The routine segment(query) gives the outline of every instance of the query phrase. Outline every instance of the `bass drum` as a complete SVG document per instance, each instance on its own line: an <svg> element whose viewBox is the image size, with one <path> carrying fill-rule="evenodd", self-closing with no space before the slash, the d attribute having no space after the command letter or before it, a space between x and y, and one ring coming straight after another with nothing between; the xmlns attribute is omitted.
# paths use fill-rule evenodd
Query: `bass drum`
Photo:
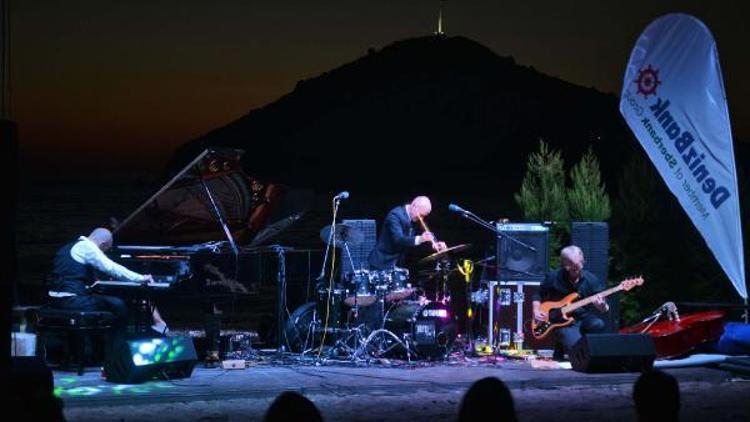
<svg viewBox="0 0 750 422"><path fill-rule="evenodd" d="M290 315L286 322L282 342L290 352L297 353L301 353L314 347L318 347L322 339L321 335L325 322L317 312L323 306L318 302L308 302L295 309ZM338 337L335 333L341 329L333 326L330 319L326 339L326 345L333 343ZM337 318L332 315L332 320Z"/></svg>
<svg viewBox="0 0 750 422"><path fill-rule="evenodd" d="M453 343L457 334L454 316L448 305L438 302L425 303L417 301L403 301L390 308L385 317L384 327L403 340L408 340L419 355L433 359L445 357Z"/></svg>
<svg viewBox="0 0 750 422"><path fill-rule="evenodd" d="M315 316L318 305L316 302L308 302L295 309L286 321L284 333L285 338L281 339L282 343L293 353L300 353L311 347L313 342L314 336L312 330Z"/></svg>

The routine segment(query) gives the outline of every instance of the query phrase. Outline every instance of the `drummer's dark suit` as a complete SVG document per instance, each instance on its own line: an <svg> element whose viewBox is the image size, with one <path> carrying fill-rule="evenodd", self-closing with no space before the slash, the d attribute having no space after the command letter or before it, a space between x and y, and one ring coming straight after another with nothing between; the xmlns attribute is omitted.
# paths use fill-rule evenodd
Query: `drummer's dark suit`
<svg viewBox="0 0 750 422"><path fill-rule="evenodd" d="M371 268L379 270L389 270L394 268L400 259L402 259L408 249L416 245L415 237L416 237L414 224L411 220L406 211L406 207L402 205L394 208L387 214L376 245L369 257L369 263Z"/></svg>

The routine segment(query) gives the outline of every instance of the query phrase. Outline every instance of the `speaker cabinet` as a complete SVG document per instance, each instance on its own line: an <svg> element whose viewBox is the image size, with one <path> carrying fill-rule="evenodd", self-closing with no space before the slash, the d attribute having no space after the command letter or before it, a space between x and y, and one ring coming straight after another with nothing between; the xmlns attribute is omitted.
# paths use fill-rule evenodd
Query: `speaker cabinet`
<svg viewBox="0 0 750 422"><path fill-rule="evenodd" d="M114 355L108 359L104 367L104 371L107 381L111 382L131 384L143 382L155 378L168 379L187 378L191 376L193 368L198 359L191 337L159 337L128 340L115 349Z"/></svg>
<svg viewBox="0 0 750 422"><path fill-rule="evenodd" d="M342 250L340 256L341 259L342 277L353 270L368 269L369 265L368 259L371 252L374 248L377 242L376 221L369 219L357 219L351 220L345 219L341 223L355 228L363 234L363 241L355 245L349 245L348 248L351 255L351 262L346 255L346 251Z"/></svg>
<svg viewBox="0 0 750 422"><path fill-rule="evenodd" d="M549 231L547 227L539 224L497 224L498 231L496 252L497 272L497 281L542 281L548 269L549 254L548 245Z"/></svg>
<svg viewBox="0 0 750 422"><path fill-rule="evenodd" d="M609 231L607 222L573 222L571 226L571 243L581 248L585 258L585 268L594 274L601 280L606 282L608 276L609 250Z"/></svg>
<svg viewBox="0 0 750 422"><path fill-rule="evenodd" d="M570 360L573 370L589 373L620 372L640 372L652 369L656 353L653 338L646 334L590 334L581 338L573 347L570 353Z"/></svg>
<svg viewBox="0 0 750 422"><path fill-rule="evenodd" d="M607 222L572 222L571 227L571 244L575 245L581 248L585 258L585 268L592 273L600 280L605 283L607 283L609 263L609 230ZM615 333L619 330L620 322L619 304L621 294L617 293L606 298L610 308L605 319L606 327L605 332Z"/></svg>

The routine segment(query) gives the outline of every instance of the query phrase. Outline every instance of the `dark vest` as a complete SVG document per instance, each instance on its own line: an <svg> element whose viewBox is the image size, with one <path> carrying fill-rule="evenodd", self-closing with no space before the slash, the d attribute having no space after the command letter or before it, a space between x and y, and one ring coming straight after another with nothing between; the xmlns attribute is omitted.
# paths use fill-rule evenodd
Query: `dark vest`
<svg viewBox="0 0 750 422"><path fill-rule="evenodd" d="M73 293L81 295L87 293L86 286L92 283L95 277L94 268L89 265L79 263L73 259L70 252L74 245L80 241L76 240L67 244L58 250L54 258L52 276L50 282L49 290L60 292L64 292Z"/></svg>
<svg viewBox="0 0 750 422"><path fill-rule="evenodd" d="M368 260L371 268L379 270L390 270L394 268L404 256L409 248L414 246L414 230L412 222L403 205L392 209L387 215L382 227L375 247L369 255Z"/></svg>

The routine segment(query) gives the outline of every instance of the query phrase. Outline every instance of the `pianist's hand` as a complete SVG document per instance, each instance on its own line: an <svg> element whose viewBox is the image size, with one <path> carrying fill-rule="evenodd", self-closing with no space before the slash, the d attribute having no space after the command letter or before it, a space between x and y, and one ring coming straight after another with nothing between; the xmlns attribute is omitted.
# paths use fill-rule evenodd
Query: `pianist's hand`
<svg viewBox="0 0 750 422"><path fill-rule="evenodd" d="M154 282L153 276L151 274L148 274L144 275L144 279L140 282L145 285L147 285L146 284Z"/></svg>

